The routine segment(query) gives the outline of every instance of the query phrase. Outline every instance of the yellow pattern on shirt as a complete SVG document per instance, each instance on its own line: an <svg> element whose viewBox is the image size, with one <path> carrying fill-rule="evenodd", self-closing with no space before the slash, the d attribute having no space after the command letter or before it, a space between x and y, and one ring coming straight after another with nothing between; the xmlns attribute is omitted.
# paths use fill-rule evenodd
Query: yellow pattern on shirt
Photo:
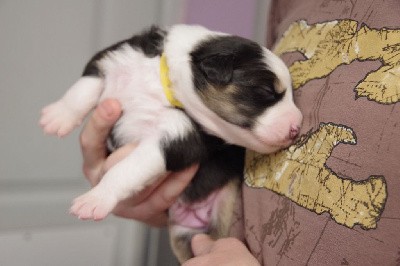
<svg viewBox="0 0 400 266"><path fill-rule="evenodd" d="M387 194L386 184L384 178L380 176L371 176L360 182L342 178L326 166L326 162L335 146L341 143L348 144L355 144L356 140L353 131L346 127L328 123L330 124L321 124L318 130L305 136L297 145L293 145L287 149L272 155L263 155L248 151L246 157L245 181L250 187L266 188L287 197L299 205L319 214L325 212L329 213L336 222L351 228L358 223L364 229L375 228L385 205Z"/></svg>
<svg viewBox="0 0 400 266"><path fill-rule="evenodd" d="M369 60L378 60L383 64L379 69L370 73L356 86L355 91L358 97L366 97L370 100L385 104L392 104L400 101L400 30L386 29L372 29L363 24L358 30L358 22L351 20L338 20L324 23L309 25L304 21L300 21L292 24L275 47L275 52L279 55L288 52L301 52L307 60L294 62L290 67L290 71L292 75L294 89L297 89L311 80L326 77L339 66L345 64L349 64L356 60L362 61Z"/></svg>

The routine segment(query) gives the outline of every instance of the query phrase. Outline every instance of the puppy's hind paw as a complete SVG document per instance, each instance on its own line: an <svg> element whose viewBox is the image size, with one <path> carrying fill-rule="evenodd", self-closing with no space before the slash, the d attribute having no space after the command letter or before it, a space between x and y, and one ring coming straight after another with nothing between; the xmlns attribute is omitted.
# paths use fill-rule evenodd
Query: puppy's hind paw
<svg viewBox="0 0 400 266"><path fill-rule="evenodd" d="M56 102L49 105L42 109L41 117L39 123L43 129L46 134L55 135L59 137L63 137L70 133L73 129L81 124L83 118L79 115L80 114L69 107L61 100Z"/></svg>
<svg viewBox="0 0 400 266"><path fill-rule="evenodd" d="M70 213L76 216L80 219L85 220L102 220L113 210L117 203L117 201L111 196L103 193L99 193L92 190L79 197L74 200L71 208L70 209Z"/></svg>

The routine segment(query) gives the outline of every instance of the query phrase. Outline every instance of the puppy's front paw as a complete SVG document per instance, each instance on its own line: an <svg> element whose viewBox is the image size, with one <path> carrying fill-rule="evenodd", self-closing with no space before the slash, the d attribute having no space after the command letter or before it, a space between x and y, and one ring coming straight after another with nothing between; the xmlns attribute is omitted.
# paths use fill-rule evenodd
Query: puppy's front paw
<svg viewBox="0 0 400 266"><path fill-rule="evenodd" d="M60 100L43 108L41 117L40 122L41 127L42 125L43 131L47 134L56 135L60 137L63 137L71 132L73 129L81 124L83 117L80 116L79 113L70 108L63 100Z"/></svg>
<svg viewBox="0 0 400 266"><path fill-rule="evenodd" d="M80 219L87 220L87 219L100 220L104 219L114 208L117 203L117 199L108 193L103 193L99 190L93 189L88 192L78 197L73 201L73 205L70 209L70 213L76 216Z"/></svg>

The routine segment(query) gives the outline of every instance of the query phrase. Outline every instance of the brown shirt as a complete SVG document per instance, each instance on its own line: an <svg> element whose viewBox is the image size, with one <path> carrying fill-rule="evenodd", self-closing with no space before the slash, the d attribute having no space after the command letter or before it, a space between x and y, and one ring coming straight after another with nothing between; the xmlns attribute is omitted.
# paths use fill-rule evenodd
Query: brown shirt
<svg viewBox="0 0 400 266"><path fill-rule="evenodd" d="M295 100L304 115L302 135L298 142L282 152L267 156L248 152L246 160L245 181L243 188L243 208L238 208L232 230L232 235L242 238L247 244L250 250L263 265L400 265L400 0L377 1L297 0L276 0L272 5L269 25L268 44L288 65L292 75Z"/></svg>

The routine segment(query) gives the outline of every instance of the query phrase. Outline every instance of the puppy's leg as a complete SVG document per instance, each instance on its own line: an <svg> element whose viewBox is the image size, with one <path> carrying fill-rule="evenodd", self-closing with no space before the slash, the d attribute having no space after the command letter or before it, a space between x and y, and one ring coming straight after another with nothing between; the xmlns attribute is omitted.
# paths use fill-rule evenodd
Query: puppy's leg
<svg viewBox="0 0 400 266"><path fill-rule="evenodd" d="M213 212L210 229L209 228L209 233L212 238L215 239L226 237L229 235L229 231L231 227L233 214L236 203L237 200L241 200L241 183L239 179L234 179L229 182L224 188L223 195L221 198L217 208Z"/></svg>
<svg viewBox="0 0 400 266"><path fill-rule="evenodd" d="M166 173L165 159L159 147L158 140L142 142L131 154L111 168L104 176L101 180L99 184L86 193L74 200L70 212L82 219L90 219L99 220L103 219L113 210L117 203L140 191L146 186L153 182L157 178Z"/></svg>
<svg viewBox="0 0 400 266"><path fill-rule="evenodd" d="M80 125L84 118L88 113L97 103L103 88L103 81L101 78L92 76L84 76L79 79L66 93L61 99L43 108L40 123L45 133L55 135L62 137L68 134L76 127Z"/></svg>
<svg viewBox="0 0 400 266"><path fill-rule="evenodd" d="M194 235L200 233L206 233L206 231L199 229L185 227L183 226L175 225L169 227L170 240L170 244L173 252L176 257L181 264L188 260L194 256L191 246L191 240Z"/></svg>
<svg viewBox="0 0 400 266"><path fill-rule="evenodd" d="M195 133L191 120L181 111L172 108L168 108L160 114L158 124L154 129L154 134L140 141L139 146L129 155L110 169L104 176L98 185L88 192L75 200L71 209L71 213L83 219L91 219L100 220L106 217L114 208L118 202L140 191L146 186L150 184L169 171L179 171L199 161L198 153L192 154L190 144L196 144L196 146L202 146L198 142L193 140ZM184 147L185 149L173 150L173 144Z"/></svg>
<svg viewBox="0 0 400 266"><path fill-rule="evenodd" d="M170 209L170 226L169 231L172 250L181 264L194 256L191 248L191 240L194 234L205 233L210 235L214 240L228 236L232 220L233 211L236 200L240 199L240 183L238 179L233 179L222 188L217 191L212 192L206 199L199 202L189 203L185 203L183 199L179 199Z"/></svg>

